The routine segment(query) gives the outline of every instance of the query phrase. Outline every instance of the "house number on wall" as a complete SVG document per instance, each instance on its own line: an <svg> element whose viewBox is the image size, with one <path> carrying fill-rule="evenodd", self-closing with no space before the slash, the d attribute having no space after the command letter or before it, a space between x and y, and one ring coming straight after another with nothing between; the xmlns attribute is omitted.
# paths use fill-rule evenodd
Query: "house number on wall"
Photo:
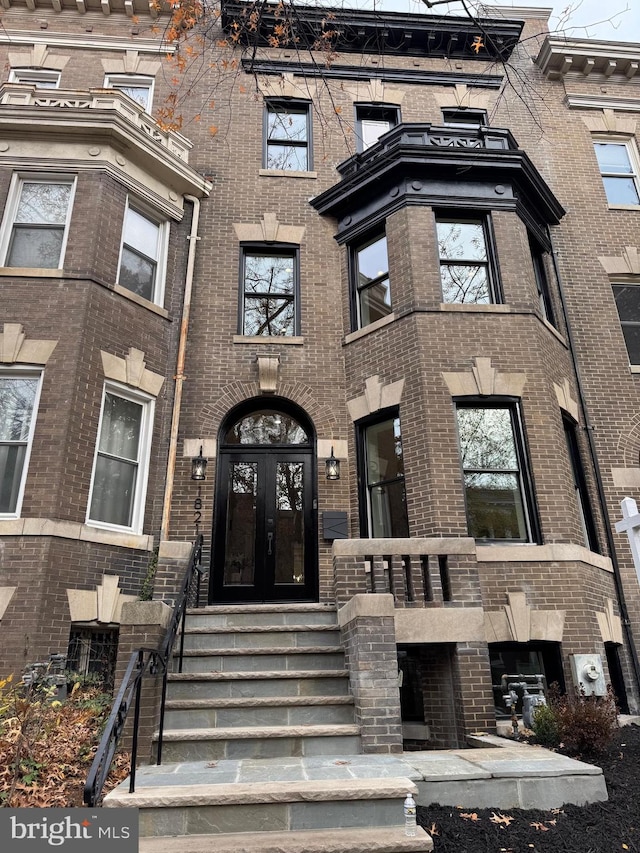
<svg viewBox="0 0 640 853"><path fill-rule="evenodd" d="M203 505L201 495L201 486L198 486L198 492L193 504L194 512L194 520L196 536L198 536L200 532L199 528L202 517L202 509Z"/></svg>

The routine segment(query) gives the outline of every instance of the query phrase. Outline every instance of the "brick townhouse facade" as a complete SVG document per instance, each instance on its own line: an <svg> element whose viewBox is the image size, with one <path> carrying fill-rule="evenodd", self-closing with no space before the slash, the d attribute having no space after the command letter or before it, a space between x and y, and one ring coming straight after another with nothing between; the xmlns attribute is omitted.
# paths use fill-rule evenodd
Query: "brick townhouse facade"
<svg viewBox="0 0 640 853"><path fill-rule="evenodd" d="M577 654L598 661L623 710L638 710L640 594L628 543L615 529L622 499L640 488L640 371L639 45L558 38L548 33L548 10L487 7L481 28L464 18L337 10L331 25L341 32L332 57L268 43L275 12L265 11L232 73L221 74L223 28L243 19L244 3L226 1L206 47L210 70L177 74L182 130L166 130L155 118L175 86L176 44L163 44L163 13L140 1L8 0L2 12L0 122L0 620L3 673L68 650L74 667L91 669L99 648L116 643L123 605L153 585L155 599L172 600L197 521L204 536L205 604L316 602L339 605L349 665L362 668L363 641L353 625L385 625L385 643L397 646L404 741L439 746L456 746L470 730L495 728L496 715L506 716L504 675L539 673L571 690ZM325 14L308 7L295 17L300 33L318 35ZM192 458L207 458L206 480L191 480ZM376 669L376 644L368 642L370 669Z"/></svg>

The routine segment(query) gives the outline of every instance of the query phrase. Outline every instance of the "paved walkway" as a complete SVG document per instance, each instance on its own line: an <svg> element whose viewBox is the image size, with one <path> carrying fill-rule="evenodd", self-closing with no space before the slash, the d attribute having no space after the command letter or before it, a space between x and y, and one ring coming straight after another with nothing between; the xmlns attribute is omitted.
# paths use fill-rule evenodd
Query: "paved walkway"
<svg viewBox="0 0 640 853"><path fill-rule="evenodd" d="M418 803L426 806L433 802L443 805L474 807L552 809L569 802L579 805L608 799L601 768L562 756L539 747L488 735L480 735L472 739L472 748L457 750L406 752L400 756L362 755L325 756L298 758L224 760L208 762L192 762L139 768L136 779L136 793L143 797L146 789L163 787L166 796L186 785L222 786L325 781L345 782L363 780L408 778L418 786Z"/></svg>

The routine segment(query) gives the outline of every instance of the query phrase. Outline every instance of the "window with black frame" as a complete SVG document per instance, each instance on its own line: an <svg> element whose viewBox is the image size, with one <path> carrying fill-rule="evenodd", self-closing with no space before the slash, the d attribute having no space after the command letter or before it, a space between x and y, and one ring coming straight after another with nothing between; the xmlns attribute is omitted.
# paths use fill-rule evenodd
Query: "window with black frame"
<svg viewBox="0 0 640 853"><path fill-rule="evenodd" d="M366 530L366 534L372 538L407 538L409 534L404 477L404 467L400 419L398 413L392 413L360 426L360 453L361 481L363 488L363 526Z"/></svg>
<svg viewBox="0 0 640 853"><path fill-rule="evenodd" d="M524 446L524 440L519 410L515 403L469 403L457 403L457 424L463 474L469 535L479 540L496 541L528 542L535 540L535 519L532 490Z"/></svg>
<svg viewBox="0 0 640 853"><path fill-rule="evenodd" d="M613 292L629 359L630 365L640 365L640 279L623 282L612 283Z"/></svg>
<svg viewBox="0 0 640 853"><path fill-rule="evenodd" d="M260 247L244 247L241 253L241 306L240 333L247 336L266 337L275 336L280 337L297 335L299 326L298 297L298 275L299 261L297 248L283 247L274 248Z"/></svg>
<svg viewBox="0 0 640 853"><path fill-rule="evenodd" d="M576 423L568 416L563 414L563 423L571 469L576 500L585 546L596 552L599 552L595 523L588 492L584 468L580 451Z"/></svg>
<svg viewBox="0 0 640 853"><path fill-rule="evenodd" d="M310 104L305 102L285 101L270 101L266 103L264 153L264 166L268 169L284 171L307 171L311 169L311 123Z"/></svg>
<svg viewBox="0 0 640 853"><path fill-rule="evenodd" d="M399 108L395 106L387 106L380 104L356 104L356 130L357 148L359 152L363 151L375 144L381 136L399 123Z"/></svg>
<svg viewBox="0 0 640 853"><path fill-rule="evenodd" d="M439 255L443 303L488 304L499 302L497 283L497 273L492 255L488 220L484 217L465 217L438 215L436 219L437 239Z"/></svg>
<svg viewBox="0 0 640 853"><path fill-rule="evenodd" d="M555 319L549 281L548 265L550 262L549 254L530 234L529 239L530 248L536 283L540 311L543 318L553 325L557 325Z"/></svg>
<svg viewBox="0 0 640 853"><path fill-rule="evenodd" d="M386 235L382 233L368 239L352 248L352 270L356 321L356 328L362 328L389 315L392 311L387 242Z"/></svg>

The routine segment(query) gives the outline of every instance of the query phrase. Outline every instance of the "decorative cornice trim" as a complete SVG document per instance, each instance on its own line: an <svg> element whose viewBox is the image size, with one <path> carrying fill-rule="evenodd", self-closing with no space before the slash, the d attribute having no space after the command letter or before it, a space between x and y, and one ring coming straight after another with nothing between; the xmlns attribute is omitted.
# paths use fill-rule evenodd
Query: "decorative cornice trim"
<svg viewBox="0 0 640 853"><path fill-rule="evenodd" d="M108 575L104 574L101 583L92 590L67 589L67 598L69 606L71 623L95 622L102 624L119 624L121 620L121 614L123 603L137 601L135 596L123 594L119 588L120 578L116 575Z"/></svg>
<svg viewBox="0 0 640 853"><path fill-rule="evenodd" d="M607 599L604 612L596 612L596 615L600 630L601 635L603 642L611 642L619 645L623 645L623 632L621 618L614 613L614 607L612 599Z"/></svg>
<svg viewBox="0 0 640 853"><path fill-rule="evenodd" d="M567 103L570 108L583 109L611 110L625 112L640 112L640 91L636 97L630 96L626 98L595 94L589 95L578 93L567 93L566 98Z"/></svg>
<svg viewBox="0 0 640 853"><path fill-rule="evenodd" d="M354 422L375 412L384 409L400 405L405 379L384 385L377 374L365 379L365 390L364 394L347 402L347 407L351 418Z"/></svg>
<svg viewBox="0 0 640 853"><path fill-rule="evenodd" d="M500 611L485 611L485 621L486 639L487 643L506 642L513 642L526 643L532 640L562 642L566 615L566 610L535 610L527 603L525 593L519 592L506 592L507 602Z"/></svg>
<svg viewBox="0 0 640 853"><path fill-rule="evenodd" d="M5 323L0 334L0 363L8 363L37 364L42 365L46 364L57 344L55 340L28 340L24 332L24 327L20 324Z"/></svg>
<svg viewBox="0 0 640 853"><path fill-rule="evenodd" d="M234 223L233 227L240 242L259 242L301 244L305 231L305 226L284 225L279 222L275 213L265 212L261 223Z"/></svg>
<svg viewBox="0 0 640 853"><path fill-rule="evenodd" d="M554 388L560 408L569 413L577 423L579 419L579 407L577 402L573 395L571 386L568 379L564 378L561 385L554 383Z"/></svg>
<svg viewBox="0 0 640 853"><path fill-rule="evenodd" d="M170 44L162 40L140 39L131 39L103 36L93 33L89 36L77 33L71 33L65 34L49 32L45 35L27 31L8 30L3 28L0 32L0 44L19 45L43 45L47 47L81 49L93 52L97 50L130 51L160 55L173 54L177 49L175 44Z"/></svg>
<svg viewBox="0 0 640 853"><path fill-rule="evenodd" d="M581 78L592 76L601 79L613 79L637 82L640 65L640 45L634 43L601 41L586 39L570 39L547 36L535 61L547 77L552 80L562 79L569 75Z"/></svg>
<svg viewBox="0 0 640 853"><path fill-rule="evenodd" d="M599 256L598 259L608 276L612 278L618 275L626 276L629 275L640 275L640 252L637 247L627 246L623 251L621 256L616 257L608 256Z"/></svg>

